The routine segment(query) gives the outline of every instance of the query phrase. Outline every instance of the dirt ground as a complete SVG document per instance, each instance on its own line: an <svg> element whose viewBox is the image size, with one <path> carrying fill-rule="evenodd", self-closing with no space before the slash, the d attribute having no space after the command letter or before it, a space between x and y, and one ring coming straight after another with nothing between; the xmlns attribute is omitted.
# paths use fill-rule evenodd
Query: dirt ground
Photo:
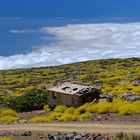
<svg viewBox="0 0 140 140"><path fill-rule="evenodd" d="M79 122L61 123L56 123L38 124L18 124L4 125L0 125L0 131L5 131L9 132L18 131L18 132L23 131L29 131L33 132L33 133L32 137L15 137L12 139L17 140L37 140L40 135L46 135L46 138L48 133L63 132L67 133L68 132L77 132L94 133L101 133L108 134L112 135L120 132L124 132L126 134L140 134L140 122L118 122L120 123L114 122L109 122L105 121L107 122Z"/></svg>

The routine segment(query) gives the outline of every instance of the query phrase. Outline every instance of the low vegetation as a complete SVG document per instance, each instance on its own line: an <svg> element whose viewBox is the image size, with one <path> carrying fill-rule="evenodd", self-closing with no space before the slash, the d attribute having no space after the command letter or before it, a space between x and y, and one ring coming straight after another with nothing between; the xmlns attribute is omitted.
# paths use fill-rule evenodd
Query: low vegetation
<svg viewBox="0 0 140 140"><path fill-rule="evenodd" d="M49 105L45 105L44 107L44 111L47 113L51 111L51 107L50 109Z"/></svg>
<svg viewBox="0 0 140 140"><path fill-rule="evenodd" d="M122 116L127 115L139 114L140 112L140 101L136 101L131 103L126 101L118 100L120 99L116 99L112 102L103 101L97 104L87 103L77 108L71 107L67 107L63 105L55 106L57 107L53 109L55 110L51 110L48 105L45 105L43 110L47 112L43 116L39 116L31 118L31 119L28 121L32 123L43 122L60 121L60 122L65 121L77 121L86 120L91 118L96 114L102 114L113 113L117 113ZM11 109L0 109L0 123L8 123L15 122L20 119L20 115L18 113Z"/></svg>
<svg viewBox="0 0 140 140"><path fill-rule="evenodd" d="M120 115L127 115L136 114L140 113L140 101L135 102L131 103L124 101L118 100L114 100L114 101L110 103L110 102L103 101L97 104L90 104L92 103L86 104L78 108L78 110L82 111L81 110L81 109L85 111L84 112L96 113L99 114L114 113L118 113Z"/></svg>
<svg viewBox="0 0 140 140"><path fill-rule="evenodd" d="M112 140L139 140L140 138L140 136L138 136L133 134L132 136L125 134L122 132L118 133L116 135Z"/></svg>
<svg viewBox="0 0 140 140"><path fill-rule="evenodd" d="M102 114L113 113L117 113L122 116L125 115L129 115L136 114L140 113L140 101L138 101L131 103L117 99L112 102L103 101L97 104L87 103L83 105L78 108L70 107L69 108L65 106L58 106L46 116L39 116L31 119L30 122L34 123L38 122L42 122L59 121L71 121L84 120L92 118L94 115L95 114Z"/></svg>
<svg viewBox="0 0 140 140"><path fill-rule="evenodd" d="M0 108L10 108L18 112L26 112L36 110L44 109L46 116L39 116L30 120L30 122L48 122L56 120L59 121L71 121L87 119L91 118L96 114L113 113L117 113L120 115L128 115L140 113L140 101L129 103L130 102L120 100L122 95L129 92L134 93L137 95L140 95L140 58L131 58L127 59L115 59L99 60L83 62L71 64L60 66L51 67L22 69L10 70L0 70ZM102 102L95 104L88 103L78 108L62 106L58 106L52 111L47 104L47 88L55 85L59 82L62 82L65 81L80 83L86 83L92 86L102 87L102 92L103 94L107 93L117 98L112 103L106 102ZM19 116L7 115L0 115L0 121L3 122L9 119L9 122L13 122L19 118Z"/></svg>
<svg viewBox="0 0 140 140"><path fill-rule="evenodd" d="M35 117L30 120L31 123L44 122L48 122L48 118L44 116L37 116L39 117Z"/></svg>
<svg viewBox="0 0 140 140"><path fill-rule="evenodd" d="M67 109L67 107L63 105L58 105L60 106L56 106L54 110L54 112L60 113L64 113Z"/></svg>
<svg viewBox="0 0 140 140"><path fill-rule="evenodd" d="M19 112L23 112L24 110L24 112L28 111L37 110L43 109L44 106L47 102L47 95L46 93L41 91L42 90L30 90L25 92L21 95L23 96L14 96L7 99L3 104L4 107L8 107L15 110Z"/></svg>
<svg viewBox="0 0 140 140"><path fill-rule="evenodd" d="M19 114L14 111L15 110L9 109L1 109L0 112L0 123L6 123L4 122L8 123L15 122L20 118Z"/></svg>
<svg viewBox="0 0 140 140"><path fill-rule="evenodd" d="M0 137L0 140L13 140L9 137Z"/></svg>

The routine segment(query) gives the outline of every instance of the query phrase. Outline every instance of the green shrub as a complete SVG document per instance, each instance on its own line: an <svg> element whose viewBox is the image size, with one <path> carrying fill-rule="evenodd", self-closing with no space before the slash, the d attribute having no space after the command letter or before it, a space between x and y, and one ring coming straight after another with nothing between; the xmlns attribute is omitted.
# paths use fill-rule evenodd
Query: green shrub
<svg viewBox="0 0 140 140"><path fill-rule="evenodd" d="M36 116L38 117L31 118L30 121L31 123L44 122L48 122L48 118L45 116Z"/></svg>
<svg viewBox="0 0 140 140"><path fill-rule="evenodd" d="M121 100L117 99L116 99L112 102L113 106L112 112L117 113L119 112L119 108L124 105L129 103L126 101Z"/></svg>
<svg viewBox="0 0 140 140"><path fill-rule="evenodd" d="M79 119L79 115L77 114L62 114L62 116L57 120L60 121L75 121Z"/></svg>
<svg viewBox="0 0 140 140"><path fill-rule="evenodd" d="M0 140L13 140L9 137L5 136L4 137L0 137Z"/></svg>
<svg viewBox="0 0 140 140"><path fill-rule="evenodd" d="M137 107L139 114L140 112L140 101L136 101L131 104L135 105Z"/></svg>
<svg viewBox="0 0 140 140"><path fill-rule="evenodd" d="M87 103L77 108L77 109L73 107L69 107L69 108L65 106L61 105L57 106L52 113L45 117L43 116L36 117L31 119L30 122L36 123L37 122L48 122L56 120L59 121L73 121L87 119L92 118L94 112L95 113L101 114L110 113L117 113L121 115L128 115L133 114L140 113L140 101L138 101L131 103L117 99L112 102L103 101L97 104ZM47 113L48 111L48 105L46 105Z"/></svg>
<svg viewBox="0 0 140 140"><path fill-rule="evenodd" d="M91 103L87 103L83 105L76 109L76 112L80 112L78 113L81 114L87 112L90 107L94 105Z"/></svg>
<svg viewBox="0 0 140 140"><path fill-rule="evenodd" d="M20 117L19 114L14 111L15 110L9 109L1 109L0 112L0 121L1 123L8 122L8 123L17 121Z"/></svg>
<svg viewBox="0 0 140 140"><path fill-rule="evenodd" d="M1 107L4 103L4 99L5 100L3 96L1 94L0 96L0 105Z"/></svg>
<svg viewBox="0 0 140 140"><path fill-rule="evenodd" d="M59 105L55 107L54 112L62 113L66 112L64 111L69 107L67 107L64 105Z"/></svg>
<svg viewBox="0 0 140 140"><path fill-rule="evenodd" d="M44 92L40 90L29 90L31 91L26 91L22 96L12 97L8 99L5 103L5 105L6 107L11 108L19 112L25 112L34 110L38 110L43 109L44 106L47 102L47 93Z"/></svg>
<svg viewBox="0 0 140 140"><path fill-rule="evenodd" d="M44 111L47 113L51 111L51 108L50 110L49 105L45 105L44 107Z"/></svg>
<svg viewBox="0 0 140 140"><path fill-rule="evenodd" d="M87 107L87 111L91 113L97 113L102 114L112 112L113 108L113 104L109 102L105 101L103 101L97 104L92 104L91 106Z"/></svg>
<svg viewBox="0 0 140 140"><path fill-rule="evenodd" d="M97 113L101 114L108 113L112 112L113 107L112 103L104 101L99 103L98 103L96 107L97 107L97 111L96 109Z"/></svg>
<svg viewBox="0 0 140 140"><path fill-rule="evenodd" d="M0 116L9 116L18 117L19 116L18 113L11 109L4 109L0 110Z"/></svg>
<svg viewBox="0 0 140 140"><path fill-rule="evenodd" d="M64 114L74 114L76 110L77 109L73 107L69 107L69 108L65 110Z"/></svg>
<svg viewBox="0 0 140 140"><path fill-rule="evenodd" d="M47 117L48 122L55 120L57 120L61 117L62 113L56 112L54 112L49 115Z"/></svg>
<svg viewBox="0 0 140 140"><path fill-rule="evenodd" d="M17 121L19 118L20 117L7 116L2 116L4 117L0 117L0 122L3 123L8 122L9 123Z"/></svg>
<svg viewBox="0 0 140 140"><path fill-rule="evenodd" d="M38 116L30 119L31 124L32 123L43 122L48 122L56 120L60 119L58 118L61 117L62 114L60 113L54 112L49 115L47 116Z"/></svg>
<svg viewBox="0 0 140 140"><path fill-rule="evenodd" d="M92 113L87 112L85 113L84 113L80 115L80 119L87 119L92 118L93 114L92 116Z"/></svg>
<svg viewBox="0 0 140 140"><path fill-rule="evenodd" d="M98 111L98 104L93 104L87 108L87 112L93 113L97 113Z"/></svg>
<svg viewBox="0 0 140 140"><path fill-rule="evenodd" d="M122 106L119 107L119 114L122 115L128 115L140 113L137 106L133 104L129 103L127 104L126 104Z"/></svg>
<svg viewBox="0 0 140 140"><path fill-rule="evenodd" d="M123 140L124 136L124 134L125 133L121 132L116 134L116 138L118 138L120 140L122 139Z"/></svg>
<svg viewBox="0 0 140 140"><path fill-rule="evenodd" d="M88 107L89 106L85 107L85 109L86 111L92 113L104 114L107 113L119 113L121 115L128 115L133 114L140 113L140 101L132 102L134 103L129 103L129 102L116 99L117 100L115 100L112 102L111 103L106 101L101 102L97 104L94 104ZM82 107L83 109L84 104Z"/></svg>
<svg viewBox="0 0 140 140"><path fill-rule="evenodd" d="M121 115L128 115L140 113L140 101L138 101L130 103L126 101L118 100L114 100L112 104L113 104L113 112L118 113Z"/></svg>

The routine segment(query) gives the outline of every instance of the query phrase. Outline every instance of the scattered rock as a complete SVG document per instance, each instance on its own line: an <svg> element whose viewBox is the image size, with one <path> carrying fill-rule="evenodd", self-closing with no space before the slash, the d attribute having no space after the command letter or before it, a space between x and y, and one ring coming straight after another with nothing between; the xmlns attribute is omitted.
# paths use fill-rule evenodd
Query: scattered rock
<svg viewBox="0 0 140 140"><path fill-rule="evenodd" d="M102 94L104 95L100 95L100 99L105 99L109 102L112 102L113 100L112 96L111 96L108 94Z"/></svg>
<svg viewBox="0 0 140 140"><path fill-rule="evenodd" d="M49 140L53 140L54 138L55 137L51 134L48 134L48 138Z"/></svg>
<svg viewBox="0 0 140 140"><path fill-rule="evenodd" d="M100 134L94 134L84 133L80 133L74 132L72 133L66 133L64 134L62 133L48 134L48 139L51 140L108 140L108 136L107 136L103 134L98 133Z"/></svg>
<svg viewBox="0 0 140 140"><path fill-rule="evenodd" d="M91 102L94 103L98 103L103 101L112 102L113 101L113 97L111 95L107 94L103 94L99 96L100 97L95 99Z"/></svg>
<svg viewBox="0 0 140 140"><path fill-rule="evenodd" d="M43 140L47 140L48 136L47 138L47 135L40 133L38 135L37 133L37 138Z"/></svg>
<svg viewBox="0 0 140 140"><path fill-rule="evenodd" d="M138 79L134 81L133 84L135 86L140 86L140 79Z"/></svg>
<svg viewBox="0 0 140 140"><path fill-rule="evenodd" d="M20 132L14 131L13 134L13 136L31 136L32 134L32 132L30 131L26 131Z"/></svg>
<svg viewBox="0 0 140 140"><path fill-rule="evenodd" d="M28 122L27 119L21 119L16 122L21 123L23 124Z"/></svg>
<svg viewBox="0 0 140 140"><path fill-rule="evenodd" d="M4 131L0 131L0 136L6 136L7 134L8 133Z"/></svg>
<svg viewBox="0 0 140 140"><path fill-rule="evenodd" d="M31 136L32 134L32 132L30 131L25 131L24 134L24 136Z"/></svg>
<svg viewBox="0 0 140 140"><path fill-rule="evenodd" d="M124 93L121 98L124 100L131 102L140 100L140 96L132 92L127 92L129 93Z"/></svg>
<svg viewBox="0 0 140 140"><path fill-rule="evenodd" d="M41 115L45 113L45 111L43 110L41 110L37 112L40 116Z"/></svg>
<svg viewBox="0 0 140 140"><path fill-rule="evenodd" d="M94 80L93 82L96 83L100 83L102 81L98 80Z"/></svg>
<svg viewBox="0 0 140 140"><path fill-rule="evenodd" d="M80 140L84 137L81 136L81 134L76 135L73 139L74 140Z"/></svg>
<svg viewBox="0 0 140 140"><path fill-rule="evenodd" d="M101 116L98 116L97 120L98 119L99 122L101 120Z"/></svg>
<svg viewBox="0 0 140 140"><path fill-rule="evenodd" d="M100 99L99 98L98 103L100 102L107 101L107 99L103 98L104 99Z"/></svg>

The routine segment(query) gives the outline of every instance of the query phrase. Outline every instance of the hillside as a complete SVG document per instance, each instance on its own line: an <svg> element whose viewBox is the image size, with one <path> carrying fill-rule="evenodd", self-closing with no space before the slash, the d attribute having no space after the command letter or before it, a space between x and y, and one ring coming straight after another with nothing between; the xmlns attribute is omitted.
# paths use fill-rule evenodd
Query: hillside
<svg viewBox="0 0 140 140"><path fill-rule="evenodd" d="M119 95L126 92L134 92L138 94L140 94L140 58L130 58L128 59L116 59L98 60L92 61L82 62L71 64L60 66L51 67L37 68L22 69L12 70L4 70L0 71L0 94L6 96L17 96L21 94L25 91L27 91L31 89L38 89L45 90L49 87L59 82L67 81L83 83L87 83L91 85L96 85L94 86L102 87L102 92L112 94Z"/></svg>
<svg viewBox="0 0 140 140"><path fill-rule="evenodd" d="M46 123L51 122L84 121L97 121L130 122L140 122L140 100L140 80L140 58L130 58L128 59L118 59L98 60L92 61L82 62L60 66L39 68L20 69L12 70L4 70L0 71L0 123ZM86 83L94 86L101 87L102 94L109 94L109 96L113 97L113 102L108 102L103 100L98 102L97 104L90 103L86 103L79 107L73 107L69 106L59 105L54 108L50 108L48 104L48 96L47 88L57 84L59 82L63 82L66 81L82 83ZM132 99L137 98L136 100L127 100L121 97L124 97L124 93L132 95Z"/></svg>

